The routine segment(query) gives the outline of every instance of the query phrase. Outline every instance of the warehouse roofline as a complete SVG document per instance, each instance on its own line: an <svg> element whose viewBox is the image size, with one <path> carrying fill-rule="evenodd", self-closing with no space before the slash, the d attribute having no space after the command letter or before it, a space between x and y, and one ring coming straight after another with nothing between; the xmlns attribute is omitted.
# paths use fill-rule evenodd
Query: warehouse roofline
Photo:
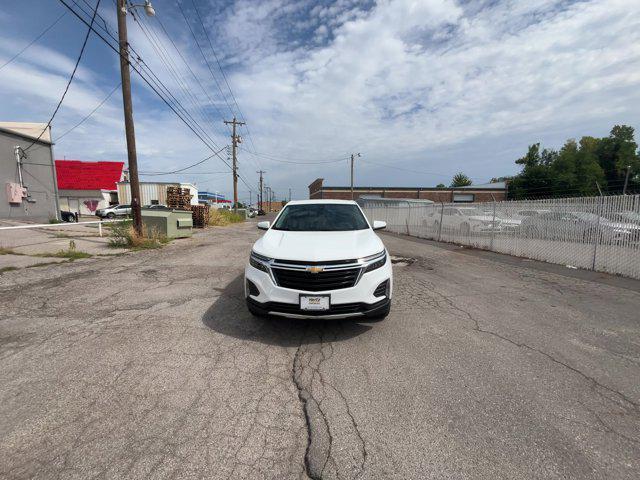
<svg viewBox="0 0 640 480"><path fill-rule="evenodd" d="M47 145L53 145L51 138L51 127L47 127L47 123L11 122L0 122L0 132L15 135L25 139L30 140ZM38 136L46 127L47 131L38 139Z"/></svg>

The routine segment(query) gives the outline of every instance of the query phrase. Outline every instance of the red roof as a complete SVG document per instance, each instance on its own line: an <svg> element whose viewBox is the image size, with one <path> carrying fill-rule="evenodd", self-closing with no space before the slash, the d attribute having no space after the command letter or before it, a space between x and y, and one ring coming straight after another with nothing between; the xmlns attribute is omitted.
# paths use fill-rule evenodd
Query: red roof
<svg viewBox="0 0 640 480"><path fill-rule="evenodd" d="M55 160L56 171L58 187L61 190L117 190L116 182L120 181L124 164L124 162L101 161L95 162L91 162L75 160Z"/></svg>

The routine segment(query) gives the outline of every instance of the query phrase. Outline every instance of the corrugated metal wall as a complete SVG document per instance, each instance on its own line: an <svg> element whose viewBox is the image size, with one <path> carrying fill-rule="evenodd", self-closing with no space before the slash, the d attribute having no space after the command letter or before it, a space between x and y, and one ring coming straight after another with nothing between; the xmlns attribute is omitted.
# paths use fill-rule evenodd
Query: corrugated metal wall
<svg viewBox="0 0 640 480"><path fill-rule="evenodd" d="M140 183L141 197L141 203L143 206L157 202L157 203L166 205L166 190L168 186L179 186L183 188L189 188L193 197L191 201L192 205L198 205L198 193L196 188L192 184L178 183L160 183L142 182ZM120 204L130 204L131 200L130 187L130 183L118 183L118 200Z"/></svg>

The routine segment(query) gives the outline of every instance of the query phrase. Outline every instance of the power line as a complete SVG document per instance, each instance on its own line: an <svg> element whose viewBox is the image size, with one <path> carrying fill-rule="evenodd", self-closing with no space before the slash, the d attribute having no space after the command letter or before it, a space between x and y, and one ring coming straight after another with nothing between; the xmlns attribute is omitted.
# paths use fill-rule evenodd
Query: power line
<svg viewBox="0 0 640 480"><path fill-rule="evenodd" d="M408 169L401 167L384 164L372 161L367 159L368 160L361 160L362 162L384 167L408 172L413 173L438 176L448 178L452 176L439 173L423 171Z"/></svg>
<svg viewBox="0 0 640 480"><path fill-rule="evenodd" d="M182 168L177 170L165 172L156 172L140 173L147 175L162 175L173 174L183 172L188 169L194 167L203 163L212 158L221 152L226 148L226 146L209 156L191 165Z"/></svg>
<svg viewBox="0 0 640 480"><path fill-rule="evenodd" d="M149 42L159 59L165 69L173 79L181 91L183 100L190 102L194 109L199 115L199 119L206 125L213 125L213 122L208 122L206 113L201 106L176 69L176 66L171 56L162 43L159 37L151 26L147 24L144 16L138 16L133 9L129 9L135 22ZM215 134L215 131L211 131Z"/></svg>
<svg viewBox="0 0 640 480"><path fill-rule="evenodd" d="M181 2L178 2L177 5L188 28L192 36L211 75L224 101L232 115L234 114L233 110L230 106L222 89L218 80L215 76L212 68L203 50L198 41L194 31L191 26L189 22L182 6Z"/></svg>
<svg viewBox="0 0 640 480"><path fill-rule="evenodd" d="M184 112L184 108L180 103L170 92L167 88L158 78L137 52L131 46L131 49L136 55L142 66L137 66L130 62L131 67L149 87L170 109L192 132L201 141L214 153L219 146L212 147L210 143L196 129L185 117L179 110L181 108ZM66 0L59 0L62 4L76 16L80 21L86 25L112 50L119 56L121 55L118 49L106 39L104 35L96 30L92 24L91 24L69 5ZM177 105L175 107L163 94L160 90L167 91ZM218 158L231 169L231 165L217 152ZM108 36L115 40L113 36L106 27L106 21L104 21L105 27L103 28ZM242 176L238 177L249 189L253 189ZM143 67L150 72L151 79L147 78L146 74L142 70ZM191 121L200 127L195 121L191 116ZM210 138L209 140L214 145L216 144Z"/></svg>
<svg viewBox="0 0 640 480"><path fill-rule="evenodd" d="M42 136L47 131L61 106L73 80L89 39L90 34L93 29L93 25L101 0L97 0L97 2L86 34L80 51L73 70L62 95L54 111L45 127L39 135L24 151L28 151Z"/></svg>
<svg viewBox="0 0 640 480"><path fill-rule="evenodd" d="M138 60L140 71L131 65L134 70L161 99L180 117L175 110L179 110L194 123L202 135L206 136L213 145L218 148L216 144L201 126L171 92L150 67L146 63L141 56L131 44L127 44L129 49ZM108 22L98 13L98 17L102 22L103 26L101 27L114 42L119 46L119 40L110 32ZM96 32L101 39L113 50L119 55L119 47L115 47L101 35ZM156 90L159 89L167 94L175 106L175 108L169 103L164 96ZM85 15L88 12L75 0L71 0ZM86 24L87 22L64 2L61 0L82 22ZM141 70L146 70L151 77L151 83L144 75ZM88 5L87 0L82 1ZM153 82L157 88L150 84ZM184 118L180 118L186 123ZM211 148L212 152L215 149Z"/></svg>
<svg viewBox="0 0 640 480"><path fill-rule="evenodd" d="M240 149L247 153L251 155L262 157L276 162L293 164L308 165L328 164L341 162L349 159L351 157L339 157L341 158L326 161L310 162L306 162L290 159L286 159L283 157L277 157L262 153L253 152L244 148L240 147Z"/></svg>
<svg viewBox="0 0 640 480"><path fill-rule="evenodd" d="M200 80L195 74L187 61L184 57L165 27L161 20L156 13L156 18L162 29L165 34L171 43L185 65L191 74L198 84L200 88L205 95L209 101L211 105L218 113L221 119L223 119L224 115L210 96L207 90L205 89Z"/></svg>
<svg viewBox="0 0 640 480"><path fill-rule="evenodd" d="M59 22L68 12L64 11L60 16L55 19L53 23L52 23L47 27L37 36L23 48L1 66L0 65L0 70L11 63L29 48L41 38Z"/></svg>
<svg viewBox="0 0 640 480"><path fill-rule="evenodd" d="M85 122L89 118L100 108L106 103L109 99L121 86L121 81L114 88L89 114L82 118L79 122L59 136L53 140L57 142L65 136L70 133Z"/></svg>
<svg viewBox="0 0 640 480"><path fill-rule="evenodd" d="M179 173L145 172L140 172L140 175L149 176L159 176L172 174L179 175L214 175L225 174L229 174L232 172L226 171L210 172L185 172ZM47 165L49 164L44 164Z"/></svg>
<svg viewBox="0 0 640 480"><path fill-rule="evenodd" d="M194 8L196 12L197 17L201 25L207 39L210 47L228 90L234 103L236 107L241 120L246 123L246 121L242 112L229 83L226 75L213 46L211 39L206 29L203 21L199 11L195 2L195 0L191 0ZM245 129L247 130L247 135L252 145L253 150L256 151L256 150L248 125L245 125Z"/></svg>

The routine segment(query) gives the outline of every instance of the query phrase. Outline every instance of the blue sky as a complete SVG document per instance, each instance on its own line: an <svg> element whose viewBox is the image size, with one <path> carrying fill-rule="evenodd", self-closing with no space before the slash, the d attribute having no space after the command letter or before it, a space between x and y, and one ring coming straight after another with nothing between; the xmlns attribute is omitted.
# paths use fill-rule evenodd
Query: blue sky
<svg viewBox="0 0 640 480"><path fill-rule="evenodd" d="M629 0L567 1L434 0L356 1L256 0L222 1L194 0L227 80L222 75L190 0L154 0L157 19L138 19L156 44L152 45L136 21L129 17L130 44L206 131L211 143L222 147L230 141L222 119L237 111L234 97L250 127L239 155L240 172L255 189L258 169L267 170L266 180L281 197L292 187L294 199L307 197L307 185L320 175L328 184L347 185L350 176L346 158L350 152L362 152L356 168L356 185L428 186L448 182L454 173L464 171L477 183L518 171L514 162L535 141L556 148L569 138L585 135L603 136L618 122L640 128L640 9L630 7ZM0 71L0 120L45 122L53 111L71 70L87 28L68 12L43 38ZM133 73L134 109L140 168L143 172L175 170L206 157L211 153ZM97 37L92 36L69 94L53 125L53 137L59 136L97 106L119 82L118 58ZM120 91L116 93L86 122L55 145L56 158L92 160L126 160ZM0 67L66 10L59 1L32 0L0 4ZM214 159L192 169L192 174L142 178L191 181L203 189L230 193L231 177L222 161ZM103 0L99 11L115 34L115 8L113 0ZM181 6L207 60L208 67L180 11ZM87 10L95 0L75 0ZM241 198L247 198L247 187L241 184Z"/></svg>

